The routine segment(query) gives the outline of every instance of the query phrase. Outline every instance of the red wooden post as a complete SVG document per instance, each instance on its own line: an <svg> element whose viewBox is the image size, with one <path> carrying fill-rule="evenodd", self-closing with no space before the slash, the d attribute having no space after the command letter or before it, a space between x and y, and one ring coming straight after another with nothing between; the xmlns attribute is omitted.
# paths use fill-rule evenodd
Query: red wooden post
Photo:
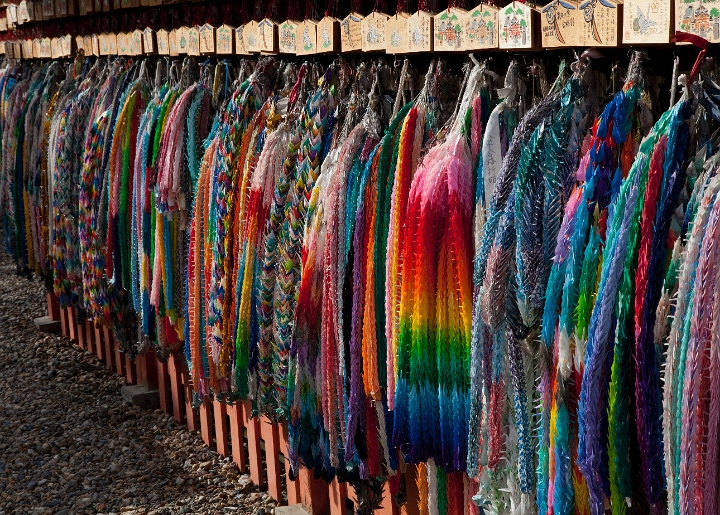
<svg viewBox="0 0 720 515"><path fill-rule="evenodd" d="M164 363L158 359L156 355L154 357L156 364L157 383L159 392L159 396L160 408L166 413L170 413L173 408L171 398L172 400L171 394L169 370L167 361Z"/></svg>
<svg viewBox="0 0 720 515"><path fill-rule="evenodd" d="M405 470L406 470L404 479L406 486L406 502L399 510L401 515L418 515L419 511L418 503L419 501L419 496L416 479L417 469L415 465L405 464Z"/></svg>
<svg viewBox="0 0 720 515"><path fill-rule="evenodd" d="M136 384L138 383L136 370L134 361L130 357L130 353L124 353L125 369L125 376L128 383L132 384Z"/></svg>
<svg viewBox="0 0 720 515"><path fill-rule="evenodd" d="M286 478L286 486L288 505L293 505L301 502L300 489L300 483L298 479L294 480L290 480L290 462L288 450L288 433L287 422L283 422L280 427L279 433L280 447L280 451L284 457L284 462Z"/></svg>
<svg viewBox="0 0 720 515"><path fill-rule="evenodd" d="M265 446L265 458L267 475L268 491L271 496L279 502L281 499L281 492L282 488L281 481L281 473L279 457L280 452L279 431L278 425L272 422L267 417L263 416L260 418L261 436Z"/></svg>
<svg viewBox="0 0 720 515"><path fill-rule="evenodd" d="M96 354L101 361L105 361L106 365L111 368L106 360L106 343L104 340L103 335L102 328L97 322L91 321L92 330L93 330Z"/></svg>
<svg viewBox="0 0 720 515"><path fill-rule="evenodd" d="M313 478L314 472L301 465L299 475L301 502L304 508L310 515L323 515L330 512L330 504L329 489L328 485L325 481Z"/></svg>
<svg viewBox="0 0 720 515"><path fill-rule="evenodd" d="M104 327L105 337L111 339L114 352L115 371L118 375L125 376L125 366L124 353L120 352L120 350L112 335L112 331L109 327Z"/></svg>
<svg viewBox="0 0 720 515"><path fill-rule="evenodd" d="M78 335L75 311L74 307L70 306L67 308L68 314L68 322L69 336L73 341L78 342Z"/></svg>
<svg viewBox="0 0 720 515"><path fill-rule="evenodd" d="M214 399L213 404L215 435L216 448L218 453L226 457L230 455L229 437L227 423L227 405Z"/></svg>
<svg viewBox="0 0 720 515"><path fill-rule="evenodd" d="M52 293L48 292L46 295L46 299L48 310L48 316L52 321L57 321L61 319L60 309L57 297Z"/></svg>
<svg viewBox="0 0 720 515"><path fill-rule="evenodd" d="M68 320L69 320L68 309L66 308L62 308L60 314L61 328L61 332L64 336L69 338L70 336Z"/></svg>
<svg viewBox="0 0 720 515"><path fill-rule="evenodd" d="M259 486L264 486L265 482L262 476L262 458L260 442L261 437L259 420L252 417L252 410L250 401L242 401L243 415L243 424L247 432L249 463L250 475L253 482Z"/></svg>
<svg viewBox="0 0 720 515"><path fill-rule="evenodd" d="M204 442L208 447L213 448L214 446L213 409L210 400L206 396L200 406L199 411L200 429L202 438Z"/></svg>
<svg viewBox="0 0 720 515"><path fill-rule="evenodd" d="M382 503L380 509L374 511L376 515L398 515L399 513L398 507L393 500L390 490L390 485L389 481L386 481L383 486L383 496Z"/></svg>
<svg viewBox="0 0 720 515"><path fill-rule="evenodd" d="M330 504L330 515L346 515L346 501L348 493L347 483L342 483L338 481L337 476L329 486Z"/></svg>
<svg viewBox="0 0 720 515"><path fill-rule="evenodd" d="M103 341L104 345L104 356L107 367L114 372L116 371L116 366L114 350L114 343L111 330L110 332L106 326L101 326L102 336Z"/></svg>
<svg viewBox="0 0 720 515"><path fill-rule="evenodd" d="M191 382L187 374L183 372L181 375L181 379L183 383L184 391L186 422L189 431L195 431L200 429L200 423L198 410L193 408L192 404L193 396L193 392ZM180 357L175 353L172 355L177 356L177 362L179 367Z"/></svg>
<svg viewBox="0 0 720 515"><path fill-rule="evenodd" d="M184 423L184 403L180 367L177 359L177 355L174 353L170 355L168 362L168 373L170 381L170 386L172 398L173 412L173 416L178 423Z"/></svg>
<svg viewBox="0 0 720 515"><path fill-rule="evenodd" d="M84 325L86 342L90 353L97 355L96 349L96 345L94 336L94 328L91 320L86 318Z"/></svg>
<svg viewBox="0 0 720 515"><path fill-rule="evenodd" d="M88 350L88 345L86 336L85 332L85 324L82 322L76 322L75 325L76 334L78 346L83 349Z"/></svg>
<svg viewBox="0 0 720 515"><path fill-rule="evenodd" d="M244 448L243 413L242 404L238 402L234 404L228 405L226 409L230 419L230 430L232 454L233 460L236 464L241 472L247 472L247 462Z"/></svg>

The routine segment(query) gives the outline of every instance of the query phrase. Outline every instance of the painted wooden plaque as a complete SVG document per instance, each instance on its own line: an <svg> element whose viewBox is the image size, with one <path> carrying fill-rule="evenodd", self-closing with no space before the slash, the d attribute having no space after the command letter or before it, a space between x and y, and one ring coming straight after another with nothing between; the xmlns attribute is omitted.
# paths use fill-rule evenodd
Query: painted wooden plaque
<svg viewBox="0 0 720 515"><path fill-rule="evenodd" d="M49 18L54 16L54 1L52 0L43 0L42 3L43 10L43 14L44 18Z"/></svg>
<svg viewBox="0 0 720 515"><path fill-rule="evenodd" d="M77 35L75 39L76 48L78 52L83 51L83 53L85 53L84 42L83 36Z"/></svg>
<svg viewBox="0 0 720 515"><path fill-rule="evenodd" d="M178 54L187 54L188 46L188 27L182 26L176 30L175 34L177 49Z"/></svg>
<svg viewBox="0 0 720 515"><path fill-rule="evenodd" d="M671 0L626 0L624 4L623 19L623 43L629 44L658 43L668 43L670 34Z"/></svg>
<svg viewBox="0 0 720 515"><path fill-rule="evenodd" d="M465 25L463 45L463 50L474 50L498 48L498 9L486 4L482 4L467 12L465 19Z"/></svg>
<svg viewBox="0 0 720 515"><path fill-rule="evenodd" d="M143 54L143 50L144 32L138 29L130 33L131 46L132 50L136 56Z"/></svg>
<svg viewBox="0 0 720 515"><path fill-rule="evenodd" d="M266 53L277 53L277 24L268 18L264 18L257 24L257 29L260 51Z"/></svg>
<svg viewBox="0 0 720 515"><path fill-rule="evenodd" d="M706 39L712 43L720 42L720 0L675 0L675 30L691 33Z"/></svg>
<svg viewBox="0 0 720 515"><path fill-rule="evenodd" d="M92 55L96 55L95 50L93 44L93 39L92 35L88 35L83 37L83 46L85 53L85 55L89 56Z"/></svg>
<svg viewBox="0 0 720 515"><path fill-rule="evenodd" d="M34 10L34 20L37 21L44 21L45 19L44 15L43 14L43 8L42 3L38 0L33 4Z"/></svg>
<svg viewBox="0 0 720 515"><path fill-rule="evenodd" d="M51 39L46 37L39 40L40 44L40 51L41 57L46 58L52 58L51 43Z"/></svg>
<svg viewBox="0 0 720 515"><path fill-rule="evenodd" d="M385 14L374 11L361 21L362 47L362 51L366 52L373 51L384 51L386 48L386 35L388 19L389 17Z"/></svg>
<svg viewBox="0 0 720 515"><path fill-rule="evenodd" d="M527 49L533 47L533 38L532 9L528 5L517 2L518 3L512 3L500 9L499 18L499 48L504 49Z"/></svg>
<svg viewBox="0 0 720 515"><path fill-rule="evenodd" d="M245 35L245 25L241 25L235 29L235 53L241 55L247 55L250 53L247 48L247 41Z"/></svg>
<svg viewBox="0 0 720 515"><path fill-rule="evenodd" d="M111 0L102 0L102 11L105 12L109 12L111 9Z"/></svg>
<svg viewBox="0 0 720 515"><path fill-rule="evenodd" d="M341 43L341 52L356 51L362 50L362 32L361 23L364 17L358 13L352 12L342 20L340 33Z"/></svg>
<svg viewBox="0 0 720 515"><path fill-rule="evenodd" d="M457 8L448 8L435 15L434 20L434 50L439 51L455 51L462 50L465 37L465 19L467 11Z"/></svg>
<svg viewBox="0 0 720 515"><path fill-rule="evenodd" d="M33 52L34 51L33 46L33 40L29 39L22 41L22 57L26 59L31 59L34 57Z"/></svg>
<svg viewBox="0 0 720 515"><path fill-rule="evenodd" d="M134 8L139 7L139 0L121 0L121 8Z"/></svg>
<svg viewBox="0 0 720 515"><path fill-rule="evenodd" d="M215 53L215 28L208 23L207 23L199 28L200 54L210 54Z"/></svg>
<svg viewBox="0 0 720 515"><path fill-rule="evenodd" d="M128 55L126 37L125 33L117 33L116 39L117 43L117 54L121 56Z"/></svg>
<svg viewBox="0 0 720 515"><path fill-rule="evenodd" d="M27 0L22 0L18 6L17 11L17 20L18 26L25 23L31 21L30 14L28 9ZM25 52L25 49L22 51ZM29 44L32 45L32 43Z"/></svg>
<svg viewBox="0 0 720 515"><path fill-rule="evenodd" d="M1 19L0 17L0 32L4 32L8 30L7 23L7 19L6 17L2 17ZM1 48L4 48L4 45L0 45Z"/></svg>
<svg viewBox="0 0 720 515"><path fill-rule="evenodd" d="M578 18L580 27L579 32L580 46L605 46L612 47L617 46L618 42L619 25L618 23L619 5L610 0L586 0L579 4Z"/></svg>
<svg viewBox="0 0 720 515"><path fill-rule="evenodd" d="M200 55L200 38L199 31L197 27L190 27L186 32L187 43L186 50L187 54L192 56L196 56Z"/></svg>
<svg viewBox="0 0 720 515"><path fill-rule="evenodd" d="M258 23L254 21L249 21L245 26L244 33L246 45L247 52L261 52L258 28Z"/></svg>
<svg viewBox="0 0 720 515"><path fill-rule="evenodd" d="M157 50L158 54L163 55L169 55L169 33L165 29L161 29L157 31L156 36Z"/></svg>
<svg viewBox="0 0 720 515"><path fill-rule="evenodd" d="M411 15L407 20L407 40L408 52L425 52L433 50L433 15L425 11L419 11Z"/></svg>
<svg viewBox="0 0 720 515"><path fill-rule="evenodd" d="M41 58L42 57L40 48L40 44L39 39L33 39L32 41L31 39L32 45L32 50L33 56L37 58Z"/></svg>
<svg viewBox="0 0 720 515"><path fill-rule="evenodd" d="M296 55L308 55L317 53L317 23L311 20L306 20L299 23L296 28Z"/></svg>
<svg viewBox="0 0 720 515"><path fill-rule="evenodd" d="M578 43L576 35L578 22L576 5L566 0L554 0L549 3L540 9L541 13L541 24L542 44L543 48L551 48L556 47L571 46Z"/></svg>
<svg viewBox="0 0 720 515"><path fill-rule="evenodd" d="M109 46L107 38L107 34L103 33L98 36L99 48L99 56L105 56L110 54L109 50ZM55 44L53 40L53 47Z"/></svg>
<svg viewBox="0 0 720 515"><path fill-rule="evenodd" d="M318 53L337 52L340 50L339 37L339 21L332 17L326 16L318 23L317 30L317 49Z"/></svg>
<svg viewBox="0 0 720 515"><path fill-rule="evenodd" d="M178 37L178 32L175 28L168 33L168 40L169 56L179 56Z"/></svg>
<svg viewBox="0 0 720 515"><path fill-rule="evenodd" d="M155 52L155 43L154 32L152 28L146 27L142 33L144 54L151 54Z"/></svg>
<svg viewBox="0 0 720 515"><path fill-rule="evenodd" d="M409 15L405 13L397 13L397 14L389 18L386 39L387 44L386 49L387 53L392 54L399 54L407 52L407 20Z"/></svg>
<svg viewBox="0 0 720 515"><path fill-rule="evenodd" d="M13 43L13 55L18 59L22 57L22 44L20 41L16 41L14 42Z"/></svg>
<svg viewBox="0 0 720 515"><path fill-rule="evenodd" d="M222 24L216 31L216 53L222 55L227 55L233 53L234 32L234 28L226 24Z"/></svg>
<svg viewBox="0 0 720 515"><path fill-rule="evenodd" d="M100 42L99 35L93 33L92 37L92 41L93 55L100 57Z"/></svg>
<svg viewBox="0 0 720 515"><path fill-rule="evenodd" d="M118 54L117 47L117 39L115 34L108 34L106 37L108 44L109 51L110 55L116 55Z"/></svg>
<svg viewBox="0 0 720 515"><path fill-rule="evenodd" d="M79 0L79 14L82 16L86 15L93 12L94 10L94 1L92 0Z"/></svg>
<svg viewBox="0 0 720 515"><path fill-rule="evenodd" d="M279 26L278 35L279 42L278 44L280 53L296 54L296 35L298 22L291 20L287 20Z"/></svg>
<svg viewBox="0 0 720 515"><path fill-rule="evenodd" d="M61 51L63 55L67 57L72 56L73 52L72 44L74 40L70 34L66 34L66 35L59 38L60 40Z"/></svg>

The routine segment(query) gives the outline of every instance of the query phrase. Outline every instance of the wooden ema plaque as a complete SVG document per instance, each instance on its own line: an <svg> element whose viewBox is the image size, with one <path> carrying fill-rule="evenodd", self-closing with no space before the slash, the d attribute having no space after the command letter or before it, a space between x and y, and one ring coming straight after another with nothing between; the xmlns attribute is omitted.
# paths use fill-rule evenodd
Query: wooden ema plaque
<svg viewBox="0 0 720 515"><path fill-rule="evenodd" d="M295 54L297 49L296 46L296 37L298 22L291 20L287 20L281 24L278 29L278 47L280 53Z"/></svg>
<svg viewBox="0 0 720 515"><path fill-rule="evenodd" d="M386 49L386 35L388 19L389 17L385 14L374 11L361 21L362 47L362 52L383 51Z"/></svg>
<svg viewBox="0 0 720 515"><path fill-rule="evenodd" d="M528 49L533 48L533 30L532 15L533 11L527 4L519 3L512 3L500 9L499 18L499 49Z"/></svg>
<svg viewBox="0 0 720 515"><path fill-rule="evenodd" d="M613 47L617 46L619 29L618 18L619 9L618 5L609 0L586 0L579 5L578 10L578 37L580 46L600 46Z"/></svg>
<svg viewBox="0 0 720 515"><path fill-rule="evenodd" d="M258 22L257 29L260 51L266 53L277 53L277 24L268 18L266 18Z"/></svg>
<svg viewBox="0 0 720 515"><path fill-rule="evenodd" d="M137 29L129 34L130 46L134 56L142 55L144 53L143 50L144 32L138 29Z"/></svg>
<svg viewBox="0 0 720 515"><path fill-rule="evenodd" d="M76 47L78 52L83 51L83 53L85 53L84 42L84 37L79 35L75 37L75 41ZM88 55L90 54L85 54Z"/></svg>
<svg viewBox="0 0 720 515"><path fill-rule="evenodd" d="M224 24L216 30L216 54L225 55L233 54L234 33L235 31L234 27Z"/></svg>
<svg viewBox="0 0 720 515"><path fill-rule="evenodd" d="M670 34L671 0L626 0L624 4L623 21L623 43L628 44L668 43Z"/></svg>
<svg viewBox="0 0 720 515"><path fill-rule="evenodd" d="M83 37L83 48L86 56L91 56L91 55L95 56L95 50L93 44L93 39L92 35L88 35Z"/></svg>
<svg viewBox="0 0 720 515"><path fill-rule="evenodd" d="M43 18L48 19L54 17L55 13L54 12L54 1L52 0L42 0Z"/></svg>
<svg viewBox="0 0 720 515"><path fill-rule="evenodd" d="M258 23L254 21L249 21L245 26L244 33L246 45L247 52L260 52L260 44L258 30Z"/></svg>
<svg viewBox="0 0 720 515"><path fill-rule="evenodd" d="M409 53L433 51L433 15L425 11L419 11L411 15L407 20L407 50Z"/></svg>
<svg viewBox="0 0 720 515"><path fill-rule="evenodd" d="M215 28L207 22L204 26L199 27L199 49L201 54L211 54L215 53L216 44L215 39Z"/></svg>
<svg viewBox="0 0 720 515"><path fill-rule="evenodd" d="M338 20L332 17L326 16L317 25L317 53L339 52L340 48L340 38L339 34L340 30L340 25Z"/></svg>
<svg viewBox="0 0 720 515"><path fill-rule="evenodd" d="M41 2L40 1L36 1L33 5L34 11L34 20L37 21L43 21L46 19L43 15L43 7Z"/></svg>
<svg viewBox="0 0 720 515"><path fill-rule="evenodd" d="M405 13L398 13L395 15L390 17L388 21L386 40L386 52L390 54L400 54L407 53L408 49L407 40L407 20L409 15Z"/></svg>
<svg viewBox="0 0 720 515"><path fill-rule="evenodd" d="M498 48L498 9L486 4L482 4L467 12L465 19L465 25L463 47L464 50L476 50Z"/></svg>
<svg viewBox="0 0 720 515"><path fill-rule="evenodd" d="M434 20L434 51L458 51L463 49L465 24L466 10L455 8L449 8L435 15Z"/></svg>
<svg viewBox="0 0 720 515"><path fill-rule="evenodd" d="M713 43L720 42L720 1L716 0L675 0L675 30L687 32L701 37Z"/></svg>
<svg viewBox="0 0 720 515"><path fill-rule="evenodd" d="M304 55L315 54L317 51L317 23L311 20L306 20L299 23L296 28L296 55Z"/></svg>
<svg viewBox="0 0 720 515"><path fill-rule="evenodd" d="M165 29L161 29L156 32L157 53L161 55L169 55L169 33Z"/></svg>
<svg viewBox="0 0 720 515"><path fill-rule="evenodd" d="M41 57L46 58L52 58L51 43L51 39L46 37L39 40L39 44Z"/></svg>
<svg viewBox="0 0 720 515"><path fill-rule="evenodd" d="M127 43L127 39L126 34L121 32L117 34L116 38L117 44L118 55L123 56L128 55Z"/></svg>
<svg viewBox="0 0 720 515"><path fill-rule="evenodd" d="M94 12L94 0L79 0L79 14L82 16L87 15Z"/></svg>
<svg viewBox="0 0 720 515"><path fill-rule="evenodd" d="M155 53L156 49L154 33L153 28L147 27L142 31L143 45L143 49L145 54L150 54Z"/></svg>
<svg viewBox="0 0 720 515"><path fill-rule="evenodd" d="M73 55L73 38L70 34L66 34L60 38L60 45L63 56L69 57Z"/></svg>
<svg viewBox="0 0 720 515"><path fill-rule="evenodd" d="M23 40L22 43L22 57L26 59L32 59L33 57L33 40L27 39L29 40Z"/></svg>
<svg viewBox="0 0 720 515"><path fill-rule="evenodd" d="M8 30L7 23L7 18L5 17L1 18L0 19L0 32L5 32ZM4 45L0 45L0 48L3 48L4 50Z"/></svg>
<svg viewBox="0 0 720 515"><path fill-rule="evenodd" d="M168 40L169 56L179 56L178 35L178 31L174 29L168 33Z"/></svg>
<svg viewBox="0 0 720 515"><path fill-rule="evenodd" d="M193 56L200 56L200 36L199 31L197 27L191 27L187 29L185 34L187 39L187 45L185 49L187 54Z"/></svg>
<svg viewBox="0 0 720 515"><path fill-rule="evenodd" d="M542 44L543 48L549 48L571 46L578 44L577 31L578 22L576 5L564 0L554 0L541 8L541 24Z"/></svg>
<svg viewBox="0 0 720 515"><path fill-rule="evenodd" d="M247 42L245 34L246 25L241 25L235 29L235 53L241 55L248 55L249 53L247 46Z"/></svg>
<svg viewBox="0 0 720 515"><path fill-rule="evenodd" d="M189 44L188 35L188 27L182 26L176 30L175 34L177 49L177 54L188 54L188 42Z"/></svg>
<svg viewBox="0 0 720 515"><path fill-rule="evenodd" d="M362 49L362 34L361 23L364 17L358 13L352 12L347 17L342 20L340 32L341 44L341 52L358 51Z"/></svg>

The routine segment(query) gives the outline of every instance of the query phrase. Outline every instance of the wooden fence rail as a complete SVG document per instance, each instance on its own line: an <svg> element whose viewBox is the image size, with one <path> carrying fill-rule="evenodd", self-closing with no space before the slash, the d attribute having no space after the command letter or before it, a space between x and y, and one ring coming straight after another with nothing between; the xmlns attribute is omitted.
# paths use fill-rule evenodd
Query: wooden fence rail
<svg viewBox="0 0 720 515"><path fill-rule="evenodd" d="M313 472L303 466L295 480L290 480L289 469L287 424L274 423L265 417L252 417L250 401L240 402L231 405L207 399L197 409L192 407L192 387L190 377L179 354L173 353L166 362L160 361L152 350L134 360L117 348L110 329L90 321L78 325L73 308L60 309L55 296L47 294L48 316L53 320L60 320L62 334L71 339L88 352L96 355L109 369L126 378L129 383L158 387L160 407L180 424L186 424L189 430L200 432L204 443L225 457L231 457L241 471L250 475L253 482L262 487L280 504L286 504L281 494L284 482L289 505L301 503L306 511L312 515L347 515L355 504L354 488L335 479L331 484L314 478ZM375 511L376 515L416 515L418 511L414 469L408 465L406 470L407 502L399 507L391 497L389 483L385 483L382 507Z"/></svg>

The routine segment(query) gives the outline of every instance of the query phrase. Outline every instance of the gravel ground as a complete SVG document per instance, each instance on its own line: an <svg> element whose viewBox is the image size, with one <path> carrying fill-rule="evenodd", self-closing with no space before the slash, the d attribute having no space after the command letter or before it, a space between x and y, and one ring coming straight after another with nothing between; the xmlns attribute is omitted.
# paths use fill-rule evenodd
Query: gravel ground
<svg viewBox="0 0 720 515"><path fill-rule="evenodd" d="M16 277L13 262L0 249L0 514L87 514L91 513L158 514L196 514L239 513L259 515L274 515L275 500L255 487L248 476L240 474L235 464L205 447L199 435L175 423L171 416L159 411L143 411L123 401L119 391L126 381L108 370L96 357L84 351L62 336L46 335L35 330L32 319L46 314L44 291L40 281Z"/></svg>

